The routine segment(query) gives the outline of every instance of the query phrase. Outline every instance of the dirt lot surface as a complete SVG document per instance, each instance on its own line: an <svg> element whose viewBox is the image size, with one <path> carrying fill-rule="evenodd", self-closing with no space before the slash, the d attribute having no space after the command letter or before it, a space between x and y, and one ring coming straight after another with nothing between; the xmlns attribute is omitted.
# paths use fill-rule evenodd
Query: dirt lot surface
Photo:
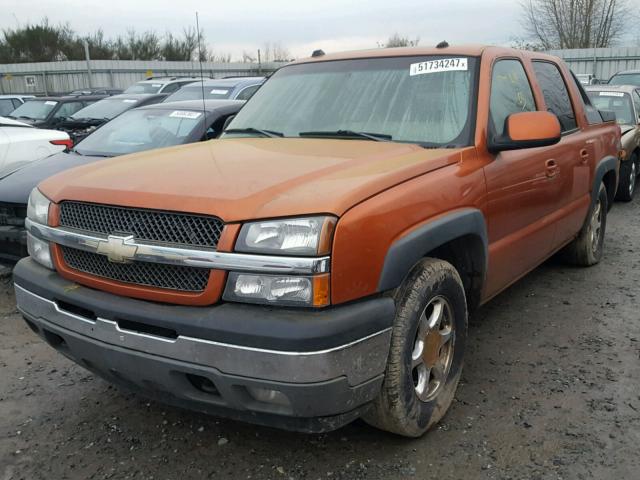
<svg viewBox="0 0 640 480"><path fill-rule="evenodd" d="M617 204L610 215L604 262L591 269L575 269L550 261L481 309L470 325L470 344L464 374L454 405L439 427L420 440L408 440L376 431L360 421L326 436L296 434L223 420L168 407L116 389L54 352L27 328L16 311L10 280L0 280L0 479L189 479L193 478L238 479L388 479L407 478L470 479L640 479L640 258L637 245L640 239L640 198L633 204Z"/></svg>

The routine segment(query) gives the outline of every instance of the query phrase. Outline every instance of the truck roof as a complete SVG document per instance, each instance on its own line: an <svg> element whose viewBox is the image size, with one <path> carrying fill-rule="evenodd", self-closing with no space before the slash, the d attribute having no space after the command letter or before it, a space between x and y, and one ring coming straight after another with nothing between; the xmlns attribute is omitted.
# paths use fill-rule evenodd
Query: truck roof
<svg viewBox="0 0 640 480"><path fill-rule="evenodd" d="M290 64L299 64L337 60L341 60L406 56L417 56L440 55L453 56L457 55L466 56L480 56L486 52L495 56L509 55L540 58L558 61L558 57L553 56L539 52L533 52L525 50L487 45L472 45L449 46L440 48L435 47L410 47L388 48L379 48L363 50L342 52L311 57L306 58L295 61Z"/></svg>

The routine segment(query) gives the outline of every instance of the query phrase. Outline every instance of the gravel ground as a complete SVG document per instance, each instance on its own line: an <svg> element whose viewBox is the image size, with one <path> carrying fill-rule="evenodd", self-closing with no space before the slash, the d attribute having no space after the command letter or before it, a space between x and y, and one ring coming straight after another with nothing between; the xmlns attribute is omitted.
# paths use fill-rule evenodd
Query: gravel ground
<svg viewBox="0 0 640 480"><path fill-rule="evenodd" d="M379 432L359 422L327 435L302 435L223 420L165 406L118 390L57 354L30 331L17 313L9 279L0 280L0 480L229 478L236 479L393 479L406 477L452 479L640 479L640 311L638 287L640 261L635 244L640 237L640 223L633 217L640 212L640 197L633 204L617 204L610 215L604 262L590 269L570 268L550 260L480 310L470 324L470 343L463 380L451 410L439 426L420 440L409 440Z"/></svg>

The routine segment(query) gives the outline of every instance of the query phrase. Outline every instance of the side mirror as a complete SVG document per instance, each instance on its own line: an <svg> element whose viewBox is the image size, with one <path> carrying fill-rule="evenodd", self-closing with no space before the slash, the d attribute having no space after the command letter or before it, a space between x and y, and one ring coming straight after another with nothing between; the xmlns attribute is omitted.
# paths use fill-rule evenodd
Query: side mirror
<svg viewBox="0 0 640 480"><path fill-rule="evenodd" d="M231 116L227 117L223 125L222 132L224 132L227 128L228 126L235 117L237 115L229 115Z"/></svg>
<svg viewBox="0 0 640 480"><path fill-rule="evenodd" d="M560 141L561 137L561 127L557 116L549 112L539 111L522 112L509 115L505 121L504 135L498 136L490 137L488 143L488 148L490 152L495 153L502 151L531 148L554 145Z"/></svg>

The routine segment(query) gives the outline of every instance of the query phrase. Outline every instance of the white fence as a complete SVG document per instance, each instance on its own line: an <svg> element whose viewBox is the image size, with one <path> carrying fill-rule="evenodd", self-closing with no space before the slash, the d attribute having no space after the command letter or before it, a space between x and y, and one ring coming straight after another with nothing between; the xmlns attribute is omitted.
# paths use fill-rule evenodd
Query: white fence
<svg viewBox="0 0 640 480"><path fill-rule="evenodd" d="M636 69L640 70L640 47L616 47L612 48L582 49L557 50L553 50L548 53L558 56L562 58L576 74L593 74L598 79L603 80L607 80L614 74L620 71Z"/></svg>
<svg viewBox="0 0 640 480"><path fill-rule="evenodd" d="M149 76L200 76L200 64L195 62L92 60L89 65L91 73L91 83L89 79L89 69L86 61L71 61L13 64L0 65L0 94L17 93L28 93L42 95L60 94L87 87L103 87L126 88L132 84ZM202 62L202 76L216 78L231 76L264 75L273 71L283 64L277 63L258 64L254 63L224 63Z"/></svg>
<svg viewBox="0 0 640 480"><path fill-rule="evenodd" d="M91 72L91 83L89 79L88 66L86 61L49 62L0 65L0 94L6 93L58 94L91 86L125 88L134 83L149 76L183 76L200 75L200 66L198 62L138 61L112 60L92 60L89 65ZM615 48L556 50L548 52L564 59L575 73L594 74L597 79L606 80L619 70L640 69L640 47L617 47ZM222 63L204 62L202 66L204 76L215 78L230 76L263 75L272 72L284 64L280 63Z"/></svg>

